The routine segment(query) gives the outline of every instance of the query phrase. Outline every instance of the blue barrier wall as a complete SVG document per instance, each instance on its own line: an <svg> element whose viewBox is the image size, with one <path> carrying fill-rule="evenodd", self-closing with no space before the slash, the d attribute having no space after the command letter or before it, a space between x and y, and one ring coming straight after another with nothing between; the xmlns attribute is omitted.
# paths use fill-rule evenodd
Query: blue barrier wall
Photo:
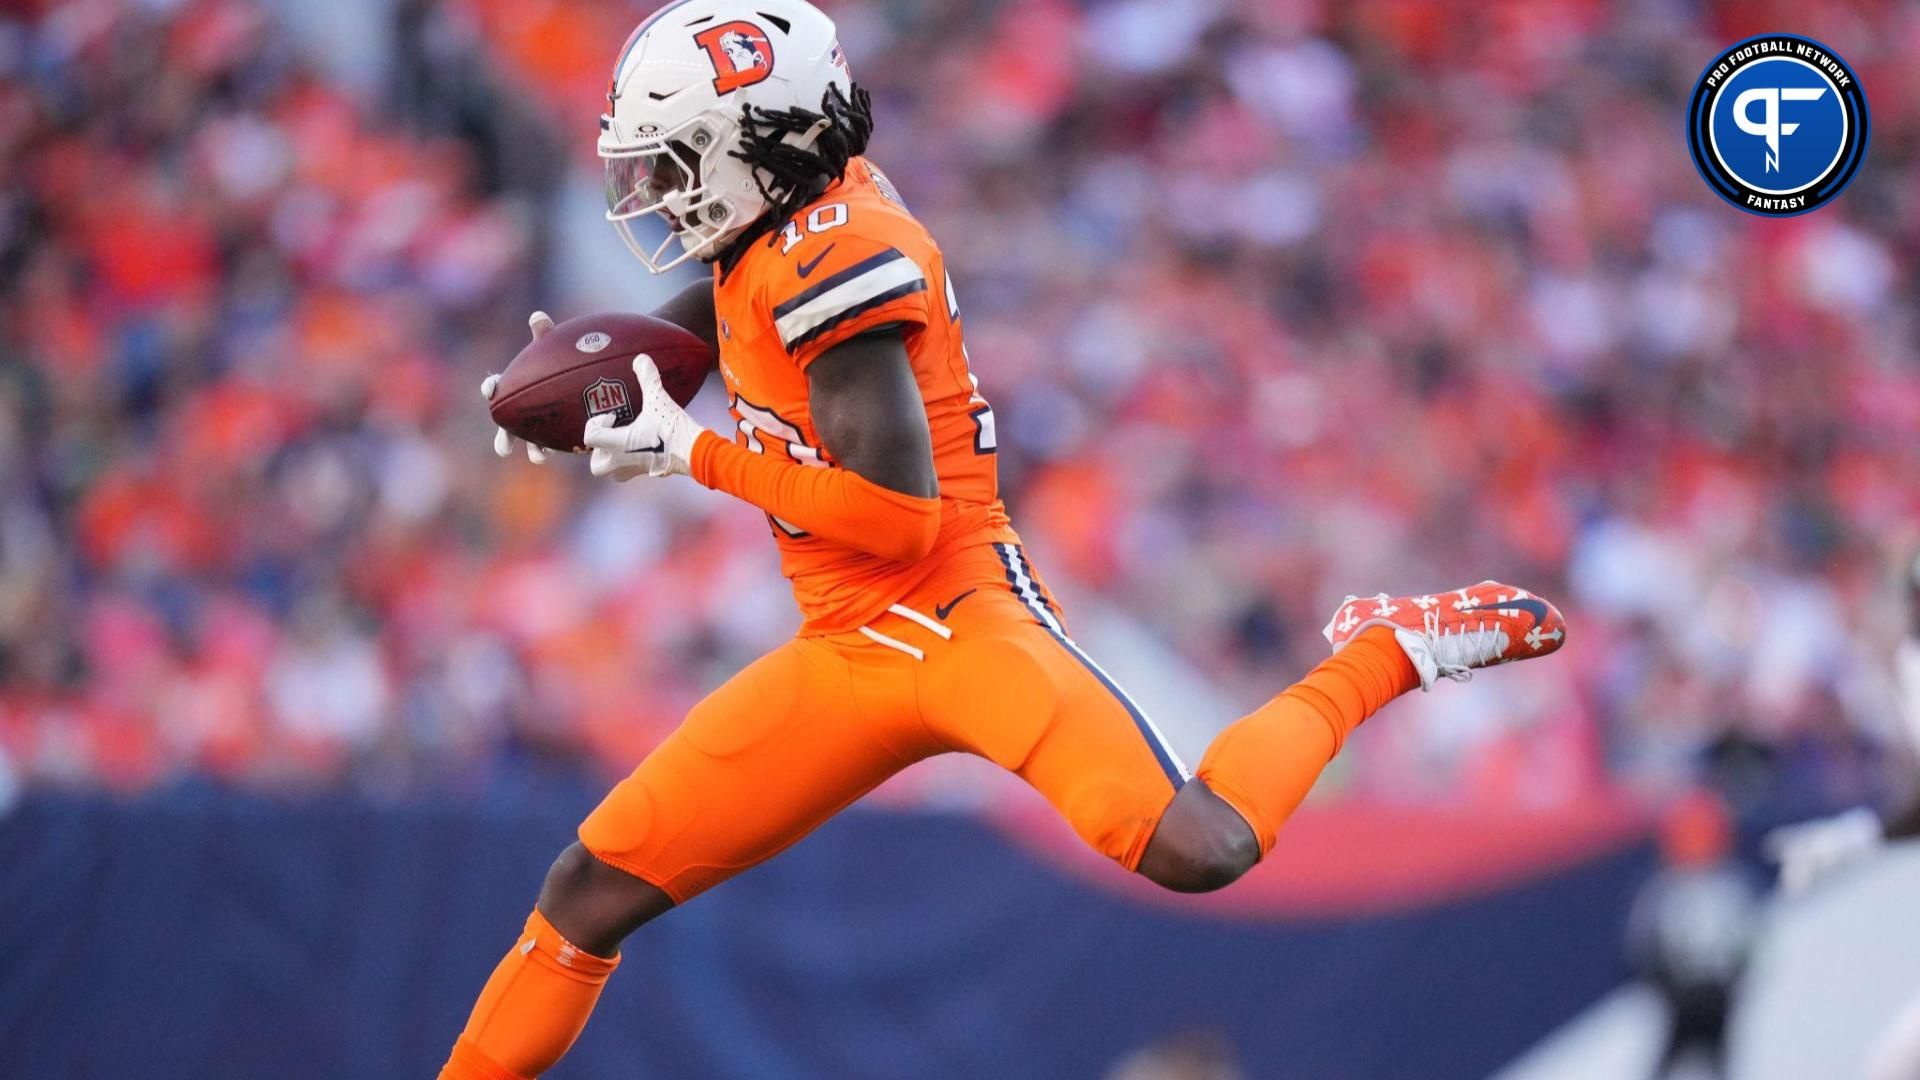
<svg viewBox="0 0 1920 1080"><path fill-rule="evenodd" d="M646 927L631 943L594 1022L555 1078L1094 1078L1126 1052L1176 1032L1207 1032L1230 1041L1250 1077L1481 1078L1619 981L1620 931L1632 892L1651 865L1644 848L1607 856L1500 893L1406 914L1344 921L1218 920L1124 899L1048 867L972 819L852 811L782 857ZM483 979L519 929L543 872L595 795L574 789L479 804L375 806L343 800L287 804L221 793L181 792L135 801L31 799L0 827L0 1076L51 1080L99 1078L377 1078L433 1076Z"/></svg>

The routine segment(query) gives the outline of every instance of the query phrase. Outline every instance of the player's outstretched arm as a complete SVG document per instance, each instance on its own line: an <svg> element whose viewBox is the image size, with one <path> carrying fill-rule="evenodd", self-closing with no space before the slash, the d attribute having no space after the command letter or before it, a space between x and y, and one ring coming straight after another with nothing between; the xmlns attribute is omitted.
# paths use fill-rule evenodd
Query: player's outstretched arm
<svg viewBox="0 0 1920 1080"><path fill-rule="evenodd" d="M897 561L916 561L931 552L939 531L940 507L927 415L899 328L883 328L831 347L808 365L810 409L816 431L838 468L820 469L753 452L717 437L699 437L693 452L692 475L704 485L732 494L811 534Z"/></svg>

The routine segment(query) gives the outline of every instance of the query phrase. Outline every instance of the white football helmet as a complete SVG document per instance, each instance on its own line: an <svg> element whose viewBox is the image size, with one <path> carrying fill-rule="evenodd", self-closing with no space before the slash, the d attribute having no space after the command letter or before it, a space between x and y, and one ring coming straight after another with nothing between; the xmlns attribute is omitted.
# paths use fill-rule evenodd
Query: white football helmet
<svg viewBox="0 0 1920 1080"><path fill-rule="evenodd" d="M609 214L631 250L656 274L696 257L710 261L770 208L766 190L779 190L777 179L733 155L743 145L743 109L819 111L831 87L850 97L853 84L831 19L804 0L673 0L640 24L625 44L609 83L609 111L601 118L598 151L605 165ZM634 233L632 223L654 213L663 217L673 232L650 250ZM827 125L825 120L810 129L785 135L782 142L809 149ZM682 251L668 256L676 237Z"/></svg>

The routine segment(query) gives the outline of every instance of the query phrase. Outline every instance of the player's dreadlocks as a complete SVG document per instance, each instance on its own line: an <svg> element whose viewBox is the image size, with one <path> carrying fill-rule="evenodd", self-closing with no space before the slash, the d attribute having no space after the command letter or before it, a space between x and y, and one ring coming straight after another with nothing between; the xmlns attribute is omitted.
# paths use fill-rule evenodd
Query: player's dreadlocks
<svg viewBox="0 0 1920 1080"><path fill-rule="evenodd" d="M759 224L736 240L721 260L729 267L749 243L764 233L777 234L778 229L829 184L841 177L851 159L865 152L873 127L870 94L855 84L851 99L836 86L830 86L823 98L820 113L800 108L777 110L757 109L750 104L743 107L741 147L731 155L754 166L754 178L770 208ZM796 147L784 141L787 136L818 131L809 148Z"/></svg>

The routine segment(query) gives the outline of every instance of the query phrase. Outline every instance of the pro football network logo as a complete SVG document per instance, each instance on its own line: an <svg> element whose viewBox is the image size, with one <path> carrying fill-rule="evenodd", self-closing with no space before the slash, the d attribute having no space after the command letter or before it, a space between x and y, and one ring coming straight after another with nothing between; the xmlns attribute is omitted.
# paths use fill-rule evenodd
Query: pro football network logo
<svg viewBox="0 0 1920 1080"><path fill-rule="evenodd" d="M1811 211L1836 197L1855 176L1867 150L1870 123L1866 98L1854 71L1825 45L1800 35L1774 34L1747 39L1730 47L1705 67L1693 95L1688 114L1689 146L1696 167L1713 191L1742 210L1766 216L1791 216Z"/></svg>
<svg viewBox="0 0 1920 1080"><path fill-rule="evenodd" d="M713 83L716 92L722 94L763 81L773 73L774 56L769 38L761 28L750 22L736 20L707 29L696 35L694 39L707 53L716 73Z"/></svg>
<svg viewBox="0 0 1920 1080"><path fill-rule="evenodd" d="M613 415L617 426L624 425L633 421L635 416L626 385L618 379L602 377L586 387L583 393L583 401L588 418L606 413Z"/></svg>

